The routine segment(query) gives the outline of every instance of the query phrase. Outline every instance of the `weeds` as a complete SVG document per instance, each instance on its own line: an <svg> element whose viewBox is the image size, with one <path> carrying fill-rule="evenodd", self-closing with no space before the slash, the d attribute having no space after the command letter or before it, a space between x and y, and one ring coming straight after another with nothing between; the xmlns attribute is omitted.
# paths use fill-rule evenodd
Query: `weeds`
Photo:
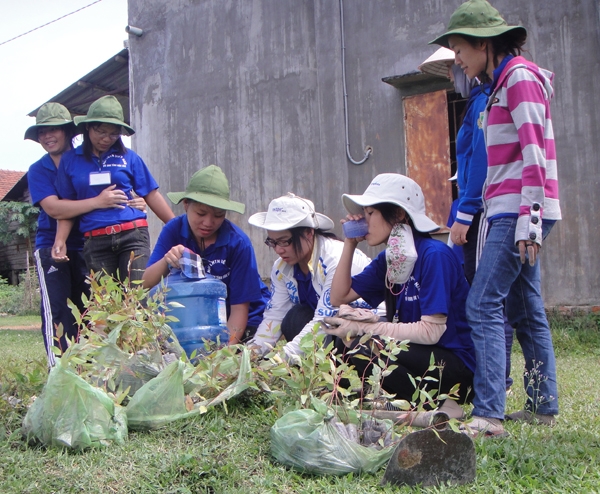
<svg viewBox="0 0 600 494"><path fill-rule="evenodd" d="M343 492L350 494L411 492L415 490L379 486L382 474L313 477L289 470L270 459L270 428L276 419L277 406L271 394L246 393L228 402L228 415L218 408L209 409L206 414L170 424L160 430L140 433L132 432L127 442L108 451L92 451L75 455L56 450L31 448L16 439L6 440L23 419L13 410L7 415L4 408L0 411L0 431L6 431L0 443L0 491L5 493L50 492L174 492L317 493ZM477 461L477 480L469 486L451 488L444 486L416 491L436 493L455 492L487 493L492 492L600 492L600 473L596 467L600 462L600 413L597 405L600 399L598 358L591 352L600 346L598 337L586 355L578 347L571 353L567 348L557 357L561 413L554 429L511 422L504 424L511 437L501 441L488 440L476 441ZM45 355L41 337L38 332L0 331L0 345L5 356L0 362L0 381L2 386L17 386L16 381L7 370L8 360L13 359L22 374L32 373L37 358L45 370ZM527 399L521 386L514 385L514 394L508 398L508 409L513 410ZM514 358L515 368L523 366L522 358L515 347ZM0 398L0 408L6 402Z"/></svg>

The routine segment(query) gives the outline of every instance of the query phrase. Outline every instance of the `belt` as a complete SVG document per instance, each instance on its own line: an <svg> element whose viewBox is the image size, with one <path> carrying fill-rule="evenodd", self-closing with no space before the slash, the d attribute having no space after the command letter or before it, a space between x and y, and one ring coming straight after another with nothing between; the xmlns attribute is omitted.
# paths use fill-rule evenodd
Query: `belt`
<svg viewBox="0 0 600 494"><path fill-rule="evenodd" d="M145 219L141 219L125 223L113 225L98 229L90 231L84 233L84 237L93 237L107 235L111 235L136 228L142 227L146 227L149 225Z"/></svg>

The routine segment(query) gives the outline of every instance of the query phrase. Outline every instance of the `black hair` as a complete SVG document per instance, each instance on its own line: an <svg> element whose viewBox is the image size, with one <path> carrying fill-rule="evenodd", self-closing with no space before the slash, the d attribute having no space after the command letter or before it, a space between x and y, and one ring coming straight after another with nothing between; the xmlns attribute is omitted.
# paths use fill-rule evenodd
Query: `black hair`
<svg viewBox="0 0 600 494"><path fill-rule="evenodd" d="M525 51L523 47L526 41L527 35L526 31L521 29L515 29L489 39L492 47L492 52L495 60L498 55L508 55L519 56Z"/></svg>
<svg viewBox="0 0 600 494"><path fill-rule="evenodd" d="M87 125L83 133L83 153L84 157L90 161L92 161L93 147L89 135L89 131L90 127L96 129L101 126L103 122L92 122ZM112 149L121 155L125 155L127 151L125 146L120 137L111 145L111 149ZM119 130L122 130L120 126L115 125ZM108 124L111 125L115 124Z"/></svg>
<svg viewBox="0 0 600 494"><path fill-rule="evenodd" d="M63 129L65 135L65 139L69 142L69 149L73 149L73 141L75 138L77 134L76 133L76 128L74 124L71 125L67 125L61 126L59 127Z"/></svg>
<svg viewBox="0 0 600 494"><path fill-rule="evenodd" d="M302 249L302 239L306 239L306 232L312 228L308 227L296 227L290 229L291 237L291 244L293 247L294 251L297 256L300 256ZM336 240L341 240L333 232L327 231L320 229L313 229L315 236L319 235L325 238L328 238Z"/></svg>
<svg viewBox="0 0 600 494"><path fill-rule="evenodd" d="M484 41L488 42L492 49L492 56L494 68L498 68L497 59L500 56L504 56L509 55L518 56L526 51L523 47L526 41L527 35L526 31L521 29L514 29L500 35L488 38L484 38L461 34L459 36L463 37L470 45L476 48ZM478 77L482 83L490 83L492 82L486 71L487 66Z"/></svg>

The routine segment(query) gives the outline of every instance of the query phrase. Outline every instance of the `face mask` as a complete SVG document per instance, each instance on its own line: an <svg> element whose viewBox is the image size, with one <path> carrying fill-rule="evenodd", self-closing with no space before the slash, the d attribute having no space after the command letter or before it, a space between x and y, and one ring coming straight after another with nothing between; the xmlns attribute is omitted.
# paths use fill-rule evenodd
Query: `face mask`
<svg viewBox="0 0 600 494"><path fill-rule="evenodd" d="M414 243L414 239L411 227L405 224L396 224L392 229L388 241L386 249L386 262L387 266L386 277L386 286L390 289L396 284L403 284L408 281L412 273L418 256L416 250Z"/></svg>
<svg viewBox="0 0 600 494"><path fill-rule="evenodd" d="M469 79L461 68L458 65L454 64L450 67L453 73L455 90L461 94L463 98L468 98L471 90L474 84Z"/></svg>

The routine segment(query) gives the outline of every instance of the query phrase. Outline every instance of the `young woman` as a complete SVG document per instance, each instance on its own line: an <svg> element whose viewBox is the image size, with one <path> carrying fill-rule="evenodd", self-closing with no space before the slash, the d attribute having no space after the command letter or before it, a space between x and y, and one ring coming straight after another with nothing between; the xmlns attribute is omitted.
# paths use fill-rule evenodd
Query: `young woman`
<svg viewBox="0 0 600 494"><path fill-rule="evenodd" d="M456 137L456 153L457 165L456 176L458 195L455 219L451 227L450 239L454 245L462 246L463 251L465 274L469 283L472 283L487 228L480 224L483 208L482 192L486 176L487 166L487 154L482 127L482 118L485 108L489 91L489 83L480 84L478 78L469 78L454 61L455 56L453 51L442 47L418 67L422 72L438 75L442 73L445 65L446 71L445 76L451 79L458 93L467 100L460 127Z"/></svg>
<svg viewBox="0 0 600 494"><path fill-rule="evenodd" d="M72 140L76 132L69 111L61 104L52 102L42 105L36 116L36 124L28 128L24 138L40 143L47 154L31 166L27 174L29 188L33 204L41 207L36 237L35 258L40 287L42 324L42 328L49 366L54 366L55 356L52 350L53 344L64 351L67 347L67 340L77 340L78 329L67 303L68 298L82 310L81 294L90 292L86 282L87 270L81 253L84 239L76 223L65 242L66 254L69 262L56 262L52 257L51 252L57 229L57 219L70 219L97 209L110 208L124 208L126 204L133 205L124 193L112 186L106 188L96 197L80 201L61 200L55 185L60 160L63 154L72 149ZM63 335L57 340L57 328L62 324ZM145 207L143 200L138 200L135 207Z"/></svg>
<svg viewBox="0 0 600 494"><path fill-rule="evenodd" d="M249 344L254 345L264 354L283 336L288 342L283 349L289 357L302 355L299 344L302 337L313 329L314 323L337 313L337 308L332 305L330 298L330 288L342 250L343 245L330 230L334 225L331 219L315 211L313 202L290 193L271 201L267 212L256 213L249 218L250 224L266 230L267 236L265 244L272 248L279 257L274 263L271 272L271 297L255 337ZM355 274L359 273L371 260L358 250L350 260L350 270Z"/></svg>
<svg viewBox="0 0 600 494"><path fill-rule="evenodd" d="M457 169L453 179L457 181L458 199L452 205L451 221L447 226L451 228L449 240L456 247L460 249L467 281L472 284L487 233L487 222L483 214L483 201L482 194L487 172L487 153L482 123L491 84L483 78L485 82L480 83L479 78L469 78L455 62L455 55L453 51L441 46L435 53L419 66L420 71L434 75L444 75L452 80L456 92L468 99L459 130L456 137L456 149ZM513 381L510 375L511 357L514 329L505 318L506 362L506 391L510 389Z"/></svg>
<svg viewBox="0 0 600 494"><path fill-rule="evenodd" d="M489 435L504 434L503 424L505 405L504 380L505 360L505 338L502 313L504 299L509 323L514 326L525 357L527 402L524 410L506 416L510 419L553 425L559 409L554 350L541 294L540 267L537 259L543 239L556 220L561 218L558 196L556 156L549 102L553 94L552 74L520 56L528 33L522 26L510 26L486 0L470 0L459 7L452 15L447 31L433 42L454 50L456 63L463 68L468 77L479 77L492 83L483 121L488 157L486 188L484 193L489 231L467 303L467 312L477 355L477 368L474 380L475 396L471 428Z"/></svg>
<svg viewBox="0 0 600 494"><path fill-rule="evenodd" d="M139 155L124 147L120 134L132 135L135 131L124 122L121 104L114 96L104 96L90 105L87 115L75 118L74 122L83 134L83 144L62 157L57 178L57 190L62 198L73 200L90 199L99 196L104 189L111 186L124 193L127 199L131 199L136 195L144 198L151 210L165 223L175 216L158 191L158 185ZM150 245L145 212L127 205L121 209L98 209L82 214L79 219L80 229L86 238L83 253L87 267L95 272L104 270L110 275L131 281L141 279L150 251ZM65 259L65 242L67 229L60 225L52 255L57 259ZM131 261L131 252L135 255Z"/></svg>
<svg viewBox="0 0 600 494"><path fill-rule="evenodd" d="M230 335L229 344L244 342L253 336L261 320L270 293L259 276L255 254L250 240L244 232L225 217L228 210L243 214L245 209L243 204L230 200L229 184L225 175L219 167L211 165L193 174L184 192L171 192L167 194L172 203L184 203L185 213L167 223L161 232L142 278L146 288L153 287L168 275L171 266L179 269L179 260L186 248L201 256L205 271L227 284L227 324Z"/></svg>
<svg viewBox="0 0 600 494"><path fill-rule="evenodd" d="M428 233L440 228L425 214L425 201L420 186L408 177L399 174L385 173L375 177L363 195L343 195L343 203L349 213L348 219L366 218L369 232L365 237L345 240L343 252L337 267L331 290L331 304L336 305L346 304L361 297L373 307L385 300L387 322L359 322L337 317L324 320L333 327L325 331L335 335L348 346L358 345L358 338L350 344L348 340L368 333L376 336L388 336L398 340L410 340L408 351L399 353L393 365L399 366L383 380L383 388L400 399L411 401L415 389L410 378L428 375L441 380L428 387L445 394L458 383L460 403L469 402L475 363L473 345L465 313L465 305L469 287L459 260L447 244L431 238ZM361 273L353 276L351 270L351 261L358 244L363 239L371 246L383 244L388 246ZM452 418L462 418L462 408L453 400L446 400L439 409ZM368 360L355 356L350 358L360 375L369 372ZM432 353L436 363L443 364L441 379L439 372L427 373ZM366 348L360 353L370 355L370 350Z"/></svg>

